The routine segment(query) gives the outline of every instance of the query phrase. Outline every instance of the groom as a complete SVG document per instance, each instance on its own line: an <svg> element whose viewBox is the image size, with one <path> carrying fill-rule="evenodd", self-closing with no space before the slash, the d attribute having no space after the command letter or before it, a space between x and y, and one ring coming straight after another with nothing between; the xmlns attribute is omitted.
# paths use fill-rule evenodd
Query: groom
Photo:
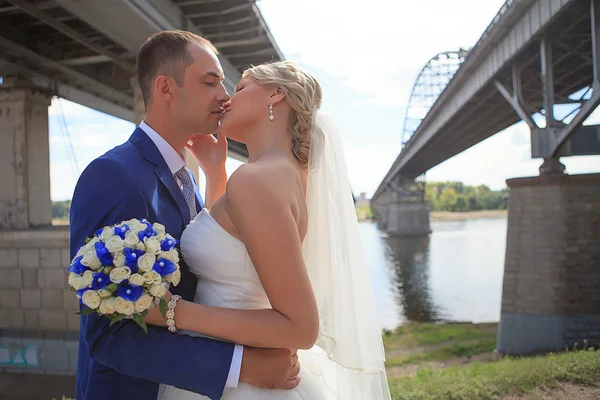
<svg viewBox="0 0 600 400"><path fill-rule="evenodd" d="M82 174L76 186L71 207L71 259L80 246L99 228L133 218L143 219L165 225L166 231L178 239L191 218L204 207L193 178L181 155L186 142L196 134L209 135L217 130L223 104L230 99L223 85L223 71L212 44L203 38L185 31L164 31L150 37L140 50L137 61L138 80L146 107L146 118L126 142L93 161ZM157 398L159 383L180 387L216 399L220 398L225 387L236 387L240 381L257 387L291 389L299 383L297 356L287 349L255 349L206 338L173 334L162 328L149 326L147 335L132 321L123 321L109 327L109 319L94 314L81 317L76 392L76 400L148 400ZM180 284L170 290L192 302L197 281L183 260L180 264L182 275ZM224 174L225 146L212 146L219 151L203 162L203 167L213 169L217 175Z"/></svg>

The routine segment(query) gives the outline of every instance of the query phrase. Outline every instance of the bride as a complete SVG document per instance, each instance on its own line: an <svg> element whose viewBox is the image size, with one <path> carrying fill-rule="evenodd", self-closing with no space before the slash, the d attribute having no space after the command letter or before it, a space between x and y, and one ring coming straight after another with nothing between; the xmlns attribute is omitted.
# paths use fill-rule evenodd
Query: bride
<svg viewBox="0 0 600 400"><path fill-rule="evenodd" d="M237 388L227 388L221 399L268 400L311 400L330 399L351 400L390 399L384 364L384 353L368 276L363 263L353 202L340 140L329 119L320 110L322 94L319 82L292 62L277 62L253 67L245 71L225 111L219 134L246 144L250 160L235 171L220 193L207 193L207 205L187 227L181 238L181 250L192 272L198 276L195 304L179 301L175 309L175 326L189 334L199 334L254 347L299 349L298 356L301 366L299 386L291 390L260 389L241 382ZM206 397L170 386L161 385L160 400L206 399ZM164 325L164 321L147 321Z"/></svg>

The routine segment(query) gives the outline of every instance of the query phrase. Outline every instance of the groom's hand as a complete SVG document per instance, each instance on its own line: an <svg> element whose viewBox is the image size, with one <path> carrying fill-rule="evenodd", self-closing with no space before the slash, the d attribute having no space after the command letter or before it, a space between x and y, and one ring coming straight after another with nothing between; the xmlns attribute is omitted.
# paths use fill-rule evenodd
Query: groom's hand
<svg viewBox="0 0 600 400"><path fill-rule="evenodd" d="M300 369L296 350L284 349L264 349L260 348L244 347L240 377L240 382L244 382L259 388L274 389L293 389L301 382L298 376Z"/></svg>

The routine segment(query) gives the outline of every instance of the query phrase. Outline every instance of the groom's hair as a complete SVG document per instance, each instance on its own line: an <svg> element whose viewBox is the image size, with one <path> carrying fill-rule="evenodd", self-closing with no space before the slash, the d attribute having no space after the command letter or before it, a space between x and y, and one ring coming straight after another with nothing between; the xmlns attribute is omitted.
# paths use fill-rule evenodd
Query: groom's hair
<svg viewBox="0 0 600 400"><path fill-rule="evenodd" d="M198 35L187 31L177 30L167 30L151 35L141 47L137 57L137 78L138 82L146 108L147 108L151 100L152 87L156 78L160 75L165 75L173 78L180 87L182 87L185 69L194 62L187 50L187 46L192 43L198 43L206 46L218 55L218 51L210 41Z"/></svg>

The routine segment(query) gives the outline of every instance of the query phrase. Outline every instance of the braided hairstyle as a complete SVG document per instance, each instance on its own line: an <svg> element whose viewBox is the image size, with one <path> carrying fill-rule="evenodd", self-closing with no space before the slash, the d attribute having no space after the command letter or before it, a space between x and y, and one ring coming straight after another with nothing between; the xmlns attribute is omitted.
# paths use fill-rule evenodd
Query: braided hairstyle
<svg viewBox="0 0 600 400"><path fill-rule="evenodd" d="M290 123L292 140L292 152L301 165L307 167L310 145L310 135L313 115L315 108L320 108L322 101L322 90L320 85L314 77L303 70L294 63L289 61L281 61L254 66L244 71L243 76L249 75L253 78L262 86L274 86L279 88L283 91L292 110Z"/></svg>

